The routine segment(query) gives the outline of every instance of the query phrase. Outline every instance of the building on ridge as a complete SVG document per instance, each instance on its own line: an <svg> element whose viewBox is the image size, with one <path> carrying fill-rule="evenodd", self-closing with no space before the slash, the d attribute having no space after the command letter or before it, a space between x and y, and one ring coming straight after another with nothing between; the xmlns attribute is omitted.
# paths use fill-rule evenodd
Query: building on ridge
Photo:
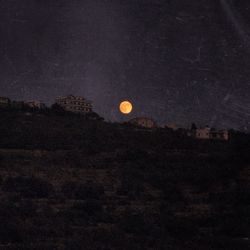
<svg viewBox="0 0 250 250"><path fill-rule="evenodd" d="M82 97L71 95L67 95L69 96L60 97L56 98L56 104L60 106L66 111L77 113L81 113L83 114L87 113L92 112L92 102Z"/></svg>
<svg viewBox="0 0 250 250"><path fill-rule="evenodd" d="M31 101L25 102L24 104L31 108L35 108L42 109L46 108L46 107L45 103L41 102L43 101L33 100Z"/></svg>
<svg viewBox="0 0 250 250"><path fill-rule="evenodd" d="M157 126L156 122L153 119L145 117L136 117L138 118L134 118L130 120L129 121L128 123L141 127L148 128L156 128Z"/></svg>
<svg viewBox="0 0 250 250"><path fill-rule="evenodd" d="M5 97L0 97L0 107L6 107L10 106L11 102L11 100L9 98Z"/></svg>
<svg viewBox="0 0 250 250"><path fill-rule="evenodd" d="M220 140L225 140L225 141L229 140L229 134L228 130L217 130L213 128L207 126L203 128L197 128L191 129L191 131L187 134L197 139L203 139Z"/></svg>

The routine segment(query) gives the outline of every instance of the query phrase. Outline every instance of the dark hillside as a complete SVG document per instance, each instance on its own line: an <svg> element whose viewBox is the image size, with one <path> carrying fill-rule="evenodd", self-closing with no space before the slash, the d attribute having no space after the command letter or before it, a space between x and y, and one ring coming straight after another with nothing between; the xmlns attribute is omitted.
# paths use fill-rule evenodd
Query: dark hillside
<svg viewBox="0 0 250 250"><path fill-rule="evenodd" d="M210 141L198 141L187 137L180 131L175 132L166 129L144 130L121 124L113 124L67 113L58 113L50 111L34 112L0 110L0 249L85 249L89 250L130 249L249 249L250 215L250 144L249 135L233 132L230 142Z"/></svg>

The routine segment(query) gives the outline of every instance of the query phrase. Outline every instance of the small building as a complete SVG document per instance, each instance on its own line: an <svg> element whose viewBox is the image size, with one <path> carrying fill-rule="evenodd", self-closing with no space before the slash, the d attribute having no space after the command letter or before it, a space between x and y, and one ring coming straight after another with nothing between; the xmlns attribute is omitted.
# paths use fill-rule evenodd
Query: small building
<svg viewBox="0 0 250 250"><path fill-rule="evenodd" d="M210 139L210 128L208 127L204 127L206 128L199 128L195 130L195 138L200 139Z"/></svg>
<svg viewBox="0 0 250 250"><path fill-rule="evenodd" d="M221 130L217 131L211 130L210 133L210 139L225 140L229 140L229 134L228 130Z"/></svg>
<svg viewBox="0 0 250 250"><path fill-rule="evenodd" d="M168 123L170 124L165 125L165 128L171 129L175 131L177 131L180 127L173 123Z"/></svg>
<svg viewBox="0 0 250 250"><path fill-rule="evenodd" d="M41 102L42 101L33 100L31 101L25 102L25 105L31 108L35 108L42 109L46 108L46 107L45 103Z"/></svg>
<svg viewBox="0 0 250 250"><path fill-rule="evenodd" d="M138 118L134 118L129 121L129 123L140 127L149 128L156 128L157 126L156 122L153 119L145 117L136 117Z"/></svg>
<svg viewBox="0 0 250 250"><path fill-rule="evenodd" d="M229 132L226 130L217 130L212 128L212 129L208 127L204 127L206 128L197 128L190 131L192 132L188 133L188 134L193 137L197 139L203 139L220 140L229 140Z"/></svg>
<svg viewBox="0 0 250 250"><path fill-rule="evenodd" d="M89 101L82 97L70 95L68 95L68 96L56 98L56 104L57 104L62 107L65 111L68 111L76 113L83 113L83 114L87 113L92 112L92 105L91 101Z"/></svg>
<svg viewBox="0 0 250 250"><path fill-rule="evenodd" d="M0 97L0 107L8 107L10 105L11 101L9 98L5 97Z"/></svg>

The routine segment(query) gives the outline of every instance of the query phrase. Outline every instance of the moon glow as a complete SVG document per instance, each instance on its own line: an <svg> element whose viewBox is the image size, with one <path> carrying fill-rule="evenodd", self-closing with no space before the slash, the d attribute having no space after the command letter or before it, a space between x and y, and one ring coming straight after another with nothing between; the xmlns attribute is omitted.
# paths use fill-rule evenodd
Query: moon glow
<svg viewBox="0 0 250 250"><path fill-rule="evenodd" d="M128 114L132 112L133 107L131 103L128 101L124 101L120 103L120 107L118 108L120 108L120 112L124 114Z"/></svg>

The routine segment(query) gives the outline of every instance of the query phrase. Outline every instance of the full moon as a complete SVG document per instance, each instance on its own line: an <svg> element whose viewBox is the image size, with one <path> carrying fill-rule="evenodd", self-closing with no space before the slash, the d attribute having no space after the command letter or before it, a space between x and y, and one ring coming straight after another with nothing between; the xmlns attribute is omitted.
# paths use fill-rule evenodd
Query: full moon
<svg viewBox="0 0 250 250"><path fill-rule="evenodd" d="M133 108L132 104L128 101L124 101L120 103L120 112L124 114L128 114L131 113L131 112Z"/></svg>

